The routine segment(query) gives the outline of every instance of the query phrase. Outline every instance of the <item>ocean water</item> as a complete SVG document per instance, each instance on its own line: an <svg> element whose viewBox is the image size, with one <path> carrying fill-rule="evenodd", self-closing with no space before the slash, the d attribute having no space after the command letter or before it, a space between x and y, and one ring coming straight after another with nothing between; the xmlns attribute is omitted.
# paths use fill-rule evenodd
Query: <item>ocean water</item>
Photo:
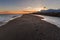
<svg viewBox="0 0 60 40"><path fill-rule="evenodd" d="M54 17L50 16L40 15L34 15L40 17L42 17L45 19L40 19L50 23L55 25L60 28L60 17Z"/></svg>
<svg viewBox="0 0 60 40"><path fill-rule="evenodd" d="M13 20L13 19L23 16L20 14L0 14L0 26L4 25L11 20Z"/></svg>

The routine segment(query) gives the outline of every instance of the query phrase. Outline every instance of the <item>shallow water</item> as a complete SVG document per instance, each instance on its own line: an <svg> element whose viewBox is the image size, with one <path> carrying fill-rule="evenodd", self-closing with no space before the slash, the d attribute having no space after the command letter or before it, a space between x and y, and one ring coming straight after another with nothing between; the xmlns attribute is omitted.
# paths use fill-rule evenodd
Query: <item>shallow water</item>
<svg viewBox="0 0 60 40"><path fill-rule="evenodd" d="M23 16L19 14L0 14L0 26L4 25L11 20L12 20L18 17L19 17Z"/></svg>
<svg viewBox="0 0 60 40"><path fill-rule="evenodd" d="M46 21L59 27L60 29L60 17L54 17L50 16L40 15L36 15L34 16L44 17L44 19L40 19Z"/></svg>

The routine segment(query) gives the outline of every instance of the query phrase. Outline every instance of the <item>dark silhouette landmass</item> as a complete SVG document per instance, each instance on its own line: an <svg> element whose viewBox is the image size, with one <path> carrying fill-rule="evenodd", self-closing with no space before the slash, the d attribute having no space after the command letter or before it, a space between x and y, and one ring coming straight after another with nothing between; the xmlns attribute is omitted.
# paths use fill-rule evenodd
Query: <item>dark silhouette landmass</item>
<svg viewBox="0 0 60 40"><path fill-rule="evenodd" d="M37 14L44 15L51 16L60 17L60 9L57 10L53 9L49 9L47 10L42 10L38 12L34 13Z"/></svg>
<svg viewBox="0 0 60 40"><path fill-rule="evenodd" d="M40 17L38 17L31 14L27 14L25 15L24 15L21 17L15 19L7 23L7 24L0 27L0 40L60 40L60 28L59 28L55 25L49 23L45 21L40 20L44 18Z"/></svg>

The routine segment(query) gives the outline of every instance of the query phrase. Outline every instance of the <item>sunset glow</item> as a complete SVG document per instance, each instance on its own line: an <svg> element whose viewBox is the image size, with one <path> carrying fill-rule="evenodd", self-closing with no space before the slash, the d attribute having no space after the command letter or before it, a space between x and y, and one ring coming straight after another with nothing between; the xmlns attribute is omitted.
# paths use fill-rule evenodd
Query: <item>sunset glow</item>
<svg viewBox="0 0 60 40"><path fill-rule="evenodd" d="M46 7L49 9L59 9L60 7L59 3L60 5L60 0L55 1L57 0L0 0L0 14L5 12L8 11L11 13L26 13L34 12L42 10L47 10L45 9L47 8L44 9L44 7ZM57 4L59 5L56 5ZM11 12L11 11L12 11L13 12ZM23 12L21 12L21 11L22 11ZM27 12L28 11L30 12Z"/></svg>
<svg viewBox="0 0 60 40"><path fill-rule="evenodd" d="M21 10L11 11L1 11L0 14L24 14L31 13L35 12L40 11L43 9L41 8L37 8L27 7Z"/></svg>

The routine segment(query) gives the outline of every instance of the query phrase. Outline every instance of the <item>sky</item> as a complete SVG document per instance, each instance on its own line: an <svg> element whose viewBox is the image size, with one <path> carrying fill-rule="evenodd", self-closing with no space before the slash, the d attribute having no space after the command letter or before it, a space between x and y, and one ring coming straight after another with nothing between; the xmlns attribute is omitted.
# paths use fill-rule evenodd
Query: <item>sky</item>
<svg viewBox="0 0 60 40"><path fill-rule="evenodd" d="M60 0L0 0L0 11L14 11L27 10L36 10L34 9L38 10L42 8L42 7L46 7L48 9L60 9Z"/></svg>

